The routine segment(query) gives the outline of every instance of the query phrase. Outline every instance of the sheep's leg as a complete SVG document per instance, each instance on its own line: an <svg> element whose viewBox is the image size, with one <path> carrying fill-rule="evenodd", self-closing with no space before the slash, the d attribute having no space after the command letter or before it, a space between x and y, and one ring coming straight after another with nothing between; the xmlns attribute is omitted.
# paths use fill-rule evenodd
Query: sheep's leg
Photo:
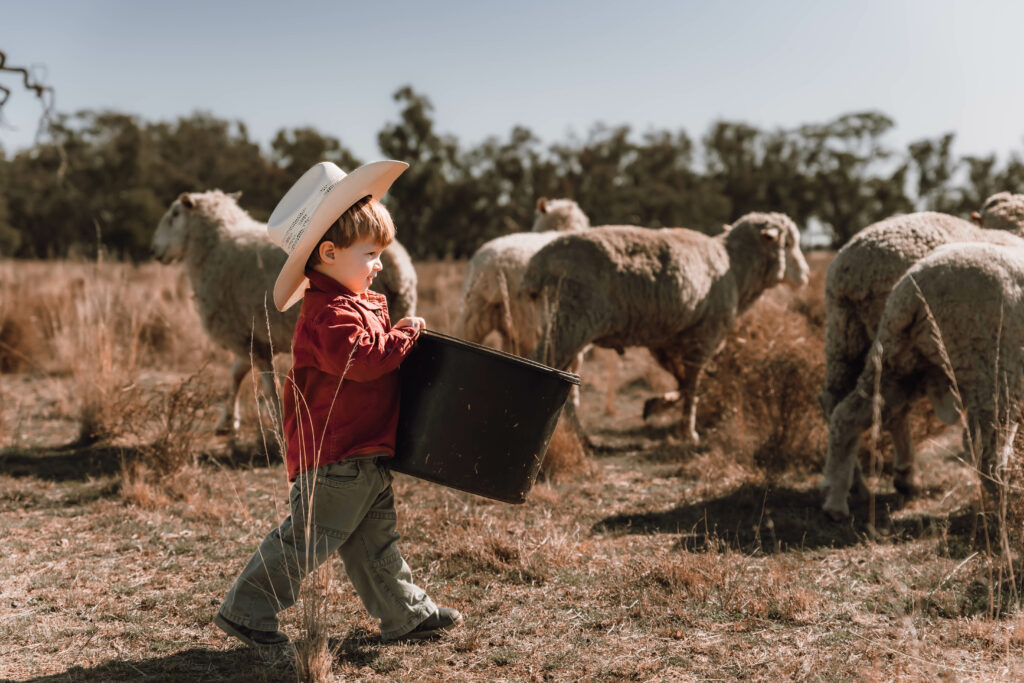
<svg viewBox="0 0 1024 683"><path fill-rule="evenodd" d="M825 342L826 367L824 386L818 397L824 418L828 420L836 406L855 388L872 341L871 335L860 318L856 307L851 303L843 299L826 295L826 319Z"/></svg>
<svg viewBox="0 0 1024 683"><path fill-rule="evenodd" d="M1009 406L999 405L992 408L987 405L991 403L996 392L985 391L976 393L968 401L969 406L987 406L968 410L968 423L972 428L973 439L971 444L977 457L976 464L984 492L989 502L988 510L1001 508L1001 495L1005 495L1006 469L1013 447L1013 443L1018 426L1017 422L1010 417ZM997 398L1000 404L1004 402Z"/></svg>
<svg viewBox="0 0 1024 683"><path fill-rule="evenodd" d="M605 355L606 382L605 405L605 415L612 416L617 413L616 400L619 381L619 359L617 354L606 352Z"/></svg>
<svg viewBox="0 0 1024 683"><path fill-rule="evenodd" d="M580 386L575 384L571 387L568 400L573 404L574 408L578 411L580 406ZM582 352L576 356L576 357L568 369L572 373L579 375L583 365L584 357L584 353Z"/></svg>
<svg viewBox="0 0 1024 683"><path fill-rule="evenodd" d="M573 366L579 367L580 355L589 340L589 330L578 317L575 318L564 304L561 308L555 308L556 316L545 321L541 328L541 333L536 346L530 355L531 359L558 369L571 370ZM577 410L578 400L577 396L572 396L572 400L568 400L563 410L563 417L587 450L593 446L582 425Z"/></svg>
<svg viewBox="0 0 1024 683"><path fill-rule="evenodd" d="M677 403L682 403L682 421L679 427L679 433L684 442L694 446L699 444L699 436L696 430L696 414L698 402L697 391L704 366L710 355L705 353L703 349L690 349L682 351L661 349L652 350L655 359L677 379L678 391L668 393L645 402L644 413L646 417L662 406Z"/></svg>
<svg viewBox="0 0 1024 683"><path fill-rule="evenodd" d="M893 480L895 489L903 496L910 497L917 495L918 491L916 480L916 458L915 447L911 435L908 420L908 409L904 409L893 415L885 427L892 437L894 448Z"/></svg>
<svg viewBox="0 0 1024 683"><path fill-rule="evenodd" d="M222 405L222 414L215 428L216 434L228 434L240 429L239 390L242 382L252 367L252 363L247 359L237 357L233 363L230 371L231 383L230 392L226 400Z"/></svg>
<svg viewBox="0 0 1024 683"><path fill-rule="evenodd" d="M696 366L691 366L686 374L680 381L679 390L682 407L683 420L680 426L680 437L685 441L694 446L699 445L699 436L696 430L696 414L698 401L697 390L699 382L703 369L703 363Z"/></svg>
<svg viewBox="0 0 1024 683"><path fill-rule="evenodd" d="M277 426L283 427L283 409L279 398L275 380L275 373L272 361L264 358L257 359L257 367L260 373L260 381L262 386L262 390L259 398L264 400L269 405L269 409L272 413L274 422Z"/></svg>
<svg viewBox="0 0 1024 683"><path fill-rule="evenodd" d="M827 455L821 487L825 497L823 511L834 520L846 519L849 515L848 497L854 482L854 476L858 466L857 453L861 433L872 424L872 407L870 398L854 391L838 404L832 413L829 426L829 435Z"/></svg>
<svg viewBox="0 0 1024 683"><path fill-rule="evenodd" d="M652 416L668 410L677 405L680 401L681 395L677 389L646 400L643 409L642 417L645 421Z"/></svg>
<svg viewBox="0 0 1024 683"><path fill-rule="evenodd" d="M682 396L680 390L674 390L646 400L643 408L642 419L646 420L653 415L663 412L677 405L680 401ZM687 374L685 366L675 353L663 349L651 350L654 358L663 368L675 377L677 384L681 386L683 382L683 377Z"/></svg>
<svg viewBox="0 0 1024 683"><path fill-rule="evenodd" d="M1003 506L1002 496L1006 496L1009 491L1006 487L1007 468L1009 460L1013 453L1013 444L1019 424L1015 420L1007 423L1005 419L991 429L991 448L986 450L982 477L982 481L987 496L996 510L1001 510ZM1001 513L996 519L1002 518Z"/></svg>
<svg viewBox="0 0 1024 683"><path fill-rule="evenodd" d="M864 371L857 387L837 405L830 418L828 449L821 488L825 496L822 508L834 520L846 519L849 515L848 498L853 487L867 491L860 470L857 456L861 434L873 424L873 372ZM906 413L908 398L897 382L887 381L884 377L880 389L882 404L882 423L888 425L895 414Z"/></svg>

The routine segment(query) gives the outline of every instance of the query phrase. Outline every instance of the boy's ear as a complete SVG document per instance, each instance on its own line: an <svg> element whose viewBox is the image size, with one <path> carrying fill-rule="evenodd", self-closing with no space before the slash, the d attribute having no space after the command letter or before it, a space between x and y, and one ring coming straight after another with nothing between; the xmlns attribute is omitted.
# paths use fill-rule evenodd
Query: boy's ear
<svg viewBox="0 0 1024 683"><path fill-rule="evenodd" d="M179 201L186 209L190 209L194 208L194 203L189 194L184 192L178 197Z"/></svg>
<svg viewBox="0 0 1024 683"><path fill-rule="evenodd" d="M335 245L331 241L326 241L319 244L317 248L319 258L322 263L333 263L335 256Z"/></svg>
<svg viewBox="0 0 1024 683"><path fill-rule="evenodd" d="M542 197L538 199L536 209L538 213L543 214L547 212L547 202L546 198Z"/></svg>

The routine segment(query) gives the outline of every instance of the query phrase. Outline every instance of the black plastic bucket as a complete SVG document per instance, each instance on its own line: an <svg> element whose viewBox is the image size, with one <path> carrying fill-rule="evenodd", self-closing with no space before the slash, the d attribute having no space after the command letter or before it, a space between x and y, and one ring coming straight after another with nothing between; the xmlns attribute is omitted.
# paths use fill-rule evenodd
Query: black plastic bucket
<svg viewBox="0 0 1024 683"><path fill-rule="evenodd" d="M579 376L489 348L432 331L424 331L400 367L401 400L395 457L388 462L390 469L446 486L509 503L522 503L533 485L560 412L573 385L580 384Z"/></svg>

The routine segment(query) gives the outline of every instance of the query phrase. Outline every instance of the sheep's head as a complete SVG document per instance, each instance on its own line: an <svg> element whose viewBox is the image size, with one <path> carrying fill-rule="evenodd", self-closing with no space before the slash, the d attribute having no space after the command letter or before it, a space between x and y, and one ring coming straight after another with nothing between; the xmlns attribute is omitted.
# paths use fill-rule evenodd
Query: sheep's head
<svg viewBox="0 0 1024 683"><path fill-rule="evenodd" d="M800 248L799 231L794 222L785 214L777 213L752 213L744 215L734 226L728 228L728 232L756 232L759 246L771 266L768 271L769 287L783 282L795 286L805 285L809 278L809 268Z"/></svg>
<svg viewBox="0 0 1024 683"><path fill-rule="evenodd" d="M190 215L196 207L196 200L188 193L182 193L173 203L161 219L153 236L151 247L152 254L159 262L167 264L179 260L184 257L188 226Z"/></svg>
<svg viewBox="0 0 1024 683"><path fill-rule="evenodd" d="M990 196L984 203L980 212L980 224L983 228L1006 230L1024 237L1024 194L1014 194L1004 191Z"/></svg>
<svg viewBox="0 0 1024 683"><path fill-rule="evenodd" d="M589 219L576 202L570 199L547 199L542 197L538 200L535 221L531 229L533 232L568 231L586 229L590 227Z"/></svg>

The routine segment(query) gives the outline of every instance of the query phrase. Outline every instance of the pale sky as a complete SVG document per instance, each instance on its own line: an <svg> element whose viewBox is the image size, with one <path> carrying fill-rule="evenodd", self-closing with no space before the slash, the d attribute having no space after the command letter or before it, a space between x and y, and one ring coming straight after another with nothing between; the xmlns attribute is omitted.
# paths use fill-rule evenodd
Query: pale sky
<svg viewBox="0 0 1024 683"><path fill-rule="evenodd" d="M515 124L526 125L548 143L588 131L594 123L629 124L636 131L683 128L696 140L720 117L770 128L825 121L853 110L878 109L898 123L888 142L894 145L956 131L958 154L1007 153L1024 147L1024 2L924 0L648 2L574 1L331 2L80 0L0 0L0 47L13 65L44 65L60 111L107 108L137 114L147 120L170 120L197 110L244 121L257 141L266 144L279 128L310 125L337 137L364 160L380 158L375 134L398 114L391 93L406 83L432 98L437 127L469 146L492 134L505 138ZM0 144L9 152L31 144L40 110L37 100L10 74L0 73L0 83L14 91L3 113Z"/></svg>

